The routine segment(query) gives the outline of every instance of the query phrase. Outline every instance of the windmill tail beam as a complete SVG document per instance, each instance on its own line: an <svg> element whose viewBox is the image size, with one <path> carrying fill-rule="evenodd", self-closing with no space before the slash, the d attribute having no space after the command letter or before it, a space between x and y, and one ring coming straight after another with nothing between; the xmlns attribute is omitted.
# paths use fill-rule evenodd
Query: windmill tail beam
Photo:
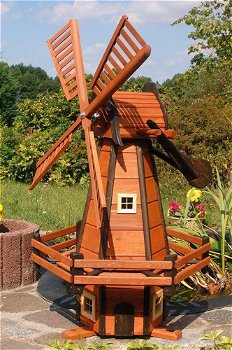
<svg viewBox="0 0 232 350"><path fill-rule="evenodd" d="M166 152L168 156L163 157L163 159L176 168L181 172L192 186L199 188L203 188L209 184L212 180L212 170L211 166L209 162L200 158L193 158L189 157L182 152L179 151L175 146L168 138L165 134L153 120L148 120L147 125L152 129L157 130L161 132L157 137L157 141L163 148Z"/></svg>

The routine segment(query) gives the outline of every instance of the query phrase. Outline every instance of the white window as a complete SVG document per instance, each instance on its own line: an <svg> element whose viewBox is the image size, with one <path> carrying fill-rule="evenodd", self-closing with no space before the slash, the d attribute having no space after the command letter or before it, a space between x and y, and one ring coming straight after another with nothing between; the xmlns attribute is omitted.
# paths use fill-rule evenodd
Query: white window
<svg viewBox="0 0 232 350"><path fill-rule="evenodd" d="M81 314L82 314L88 318L94 321L95 321L95 296L84 290L84 291L81 298Z"/></svg>
<svg viewBox="0 0 232 350"><path fill-rule="evenodd" d="M158 290L153 296L152 314L152 319L154 320L156 319L163 314L163 290Z"/></svg>
<svg viewBox="0 0 232 350"><path fill-rule="evenodd" d="M117 213L136 213L136 204L137 194L120 194L122 193L118 194L117 211Z"/></svg>

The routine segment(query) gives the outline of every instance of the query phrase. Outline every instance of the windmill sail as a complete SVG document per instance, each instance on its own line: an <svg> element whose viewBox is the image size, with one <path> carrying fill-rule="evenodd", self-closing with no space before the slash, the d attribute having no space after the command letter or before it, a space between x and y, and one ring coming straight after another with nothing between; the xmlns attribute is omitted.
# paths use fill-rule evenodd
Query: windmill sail
<svg viewBox="0 0 232 350"><path fill-rule="evenodd" d="M57 160L64 152L69 146L71 143L72 138L72 134L81 124L81 119L79 116L76 121L60 138L44 155L37 163L36 166L36 172L34 176L33 181L29 188L30 190L34 189L34 188L38 183L46 174L52 166Z"/></svg>
<svg viewBox="0 0 232 350"><path fill-rule="evenodd" d="M127 17L123 15L101 60L91 83L91 87L97 96L89 105L88 101L80 40L78 25L77 21L72 19L56 34L52 38L48 40L48 46L51 54L60 80L67 99L70 100L78 95L81 111L85 117L89 118L103 105L146 59L150 54L150 48L129 22ZM30 188L32 190L56 161L70 145L72 133L81 125L81 120L79 116L76 121L45 155L40 159L36 166L37 170Z"/></svg>
<svg viewBox="0 0 232 350"><path fill-rule="evenodd" d="M138 68L148 57L150 55L151 49L145 42L139 34L130 23L127 17L123 15L111 39L101 60L90 84L91 89L96 93L94 94L101 96L101 100L105 97L105 100L111 96Z"/></svg>
<svg viewBox="0 0 232 350"><path fill-rule="evenodd" d="M61 30L50 39L48 41L48 47L50 52L58 74L59 78L67 100L70 100L76 96L78 96L81 112L85 109L88 104L88 100L85 77L82 53L80 42L80 35L77 20L71 19Z"/></svg>

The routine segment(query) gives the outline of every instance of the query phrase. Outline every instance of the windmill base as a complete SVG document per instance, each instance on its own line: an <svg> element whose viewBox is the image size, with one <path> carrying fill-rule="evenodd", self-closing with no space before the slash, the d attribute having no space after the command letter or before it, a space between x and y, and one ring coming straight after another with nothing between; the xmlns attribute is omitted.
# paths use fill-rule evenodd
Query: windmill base
<svg viewBox="0 0 232 350"><path fill-rule="evenodd" d="M178 330L174 330L172 331L168 330L165 328L155 328L151 333L151 337L161 338L164 339L174 341L176 341L182 337L182 332Z"/></svg>
<svg viewBox="0 0 232 350"><path fill-rule="evenodd" d="M72 329L63 331L61 335L65 339L71 340L75 340L82 339L94 336L97 334L92 330L86 329L81 327L77 327ZM182 337L182 332L178 330L174 330L172 331L168 330L165 328L157 328L153 329L150 335L151 337L160 338L172 341L176 341Z"/></svg>
<svg viewBox="0 0 232 350"><path fill-rule="evenodd" d="M72 329L63 331L61 335L64 339L73 340L81 339L91 337L96 335L96 334L93 330L87 329L81 327L77 327Z"/></svg>

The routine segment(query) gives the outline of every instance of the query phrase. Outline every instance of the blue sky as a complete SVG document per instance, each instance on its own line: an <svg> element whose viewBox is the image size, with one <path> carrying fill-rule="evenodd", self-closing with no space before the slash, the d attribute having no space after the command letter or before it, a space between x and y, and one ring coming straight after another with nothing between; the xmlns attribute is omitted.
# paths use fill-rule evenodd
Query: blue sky
<svg viewBox="0 0 232 350"><path fill-rule="evenodd" d="M95 0L89 1L1 1L1 52L2 60L12 64L24 63L26 65L40 66L51 76L55 76L56 73L45 42L52 36L71 18L77 18L79 22L85 69L86 73L93 73L119 20L122 15L127 15L130 21L146 41L152 48L151 56L135 74L149 76L155 81L161 82L177 73L184 72L189 66L191 58L187 52L191 42L188 36L192 28L182 24L173 27L169 24L185 14L194 6L199 6L200 2L196 1L99 1Z"/></svg>

